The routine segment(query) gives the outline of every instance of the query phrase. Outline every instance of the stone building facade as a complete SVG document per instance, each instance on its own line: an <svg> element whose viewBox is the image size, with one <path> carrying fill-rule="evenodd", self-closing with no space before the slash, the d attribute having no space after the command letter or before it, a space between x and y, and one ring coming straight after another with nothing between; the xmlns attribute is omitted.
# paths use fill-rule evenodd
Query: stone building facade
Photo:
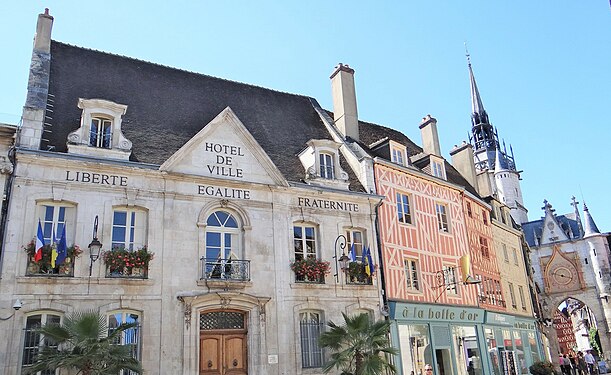
<svg viewBox="0 0 611 375"><path fill-rule="evenodd" d="M374 212L382 197L371 194L359 181L361 170L353 171L340 143L334 140L335 125L331 125L314 99L251 86L51 41L52 16L40 14L23 123L18 137L5 240L2 250L0 291L1 329L8 339L0 343L0 373L21 374L44 342L32 329L41 324L60 322L67 313L91 308L107 316L109 325L135 321L138 326L122 336L149 374L320 374L326 355L316 342L327 321L341 322L343 314L367 313L378 320L382 310ZM357 265L365 262L364 249L371 252L370 273L349 274L340 268L339 257L355 247ZM35 260L35 240L40 227L46 247L42 260ZM67 244L65 259L54 263L50 256L64 237ZM102 243L102 253L89 250L96 240ZM10 315L17 300L22 308Z"/></svg>

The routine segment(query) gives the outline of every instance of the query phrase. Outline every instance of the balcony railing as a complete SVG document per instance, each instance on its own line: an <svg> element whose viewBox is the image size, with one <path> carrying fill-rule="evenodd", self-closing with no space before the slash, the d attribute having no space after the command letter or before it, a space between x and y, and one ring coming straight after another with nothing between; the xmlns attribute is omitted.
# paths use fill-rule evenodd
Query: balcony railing
<svg viewBox="0 0 611 375"><path fill-rule="evenodd" d="M74 276L74 261L70 258L66 258L62 264L52 267L49 261L43 259L37 262L36 263L32 258L28 259L28 263L26 271L26 276L41 276L64 277L70 277Z"/></svg>
<svg viewBox="0 0 611 375"><path fill-rule="evenodd" d="M350 262L347 270L345 270L346 278L346 283L353 285L372 285L372 277L366 273L366 266L361 262Z"/></svg>
<svg viewBox="0 0 611 375"><path fill-rule="evenodd" d="M321 275L313 277L309 277L305 275L300 275L296 274L295 277L295 281L298 283L322 284L325 284L325 276Z"/></svg>
<svg viewBox="0 0 611 375"><path fill-rule="evenodd" d="M250 281L250 261L248 260L225 259L215 258L201 258L200 263L201 275L200 280L236 281Z"/></svg>
<svg viewBox="0 0 611 375"><path fill-rule="evenodd" d="M148 279L148 267L132 267L112 268L108 266L106 268L106 275L105 273L106 278L120 278L141 279Z"/></svg>

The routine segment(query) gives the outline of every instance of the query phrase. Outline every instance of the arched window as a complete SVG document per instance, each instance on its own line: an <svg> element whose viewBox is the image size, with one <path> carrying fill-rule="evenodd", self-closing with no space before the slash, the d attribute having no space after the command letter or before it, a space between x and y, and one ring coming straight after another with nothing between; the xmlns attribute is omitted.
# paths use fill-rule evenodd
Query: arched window
<svg viewBox="0 0 611 375"><path fill-rule="evenodd" d="M239 252L240 248L239 243L240 227L236 218L231 213L220 210L214 212L208 217L207 222L205 242L205 247L206 251L205 258L210 259L239 259Z"/></svg>

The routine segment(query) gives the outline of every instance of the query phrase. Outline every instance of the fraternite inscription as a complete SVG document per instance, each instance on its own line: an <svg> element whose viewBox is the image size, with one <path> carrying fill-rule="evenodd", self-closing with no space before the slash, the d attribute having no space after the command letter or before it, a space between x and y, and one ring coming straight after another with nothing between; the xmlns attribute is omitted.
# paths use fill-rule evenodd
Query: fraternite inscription
<svg viewBox="0 0 611 375"><path fill-rule="evenodd" d="M215 164L207 164L206 167L210 174L215 175L228 177L243 178L243 169L234 166L235 157L245 157L241 146L228 145L224 144L205 142L205 152L215 153Z"/></svg>
<svg viewBox="0 0 611 375"><path fill-rule="evenodd" d="M332 210L354 212L358 212L359 208L358 204L351 203L338 201L329 200L321 199L298 197L298 206L313 208L331 209Z"/></svg>

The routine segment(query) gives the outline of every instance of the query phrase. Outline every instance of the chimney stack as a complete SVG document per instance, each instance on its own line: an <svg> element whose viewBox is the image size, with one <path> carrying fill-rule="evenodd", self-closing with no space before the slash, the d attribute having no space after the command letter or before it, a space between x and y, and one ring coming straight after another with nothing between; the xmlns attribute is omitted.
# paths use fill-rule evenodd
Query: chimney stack
<svg viewBox="0 0 611 375"><path fill-rule="evenodd" d="M423 118L421 123L419 127L421 131L421 135L423 147L423 151L428 154L436 155L437 156L441 156L441 152L437 129L437 120L429 114Z"/></svg>
<svg viewBox="0 0 611 375"><path fill-rule="evenodd" d="M334 120L338 129L344 137L349 137L355 140L359 140L359 133L357 108L354 78L354 70L347 65L340 63L335 69L330 78L331 79L333 103Z"/></svg>
<svg viewBox="0 0 611 375"><path fill-rule="evenodd" d="M51 33L53 22L53 18L49 13L48 7L44 13L38 15L38 17L31 61L26 100L23 110L22 117L22 124L18 141L19 146L31 149L39 149L41 144L49 86L50 64L51 57L50 53L51 39Z"/></svg>
<svg viewBox="0 0 611 375"><path fill-rule="evenodd" d="M452 164L467 181L473 187L479 192L475 167L474 162L474 157L472 145L464 141L460 146L456 146L450 151L450 155L452 160Z"/></svg>

